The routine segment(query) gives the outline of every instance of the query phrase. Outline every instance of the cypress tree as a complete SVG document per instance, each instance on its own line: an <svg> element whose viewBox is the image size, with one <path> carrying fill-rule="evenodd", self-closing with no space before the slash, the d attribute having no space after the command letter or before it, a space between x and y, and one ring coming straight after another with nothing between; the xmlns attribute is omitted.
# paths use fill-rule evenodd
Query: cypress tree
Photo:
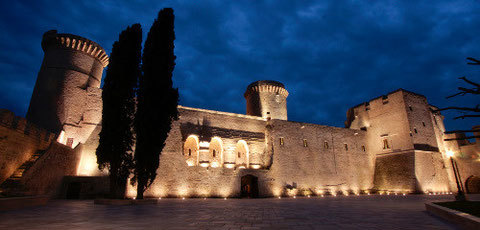
<svg viewBox="0 0 480 230"><path fill-rule="evenodd" d="M159 165L159 158L171 127L172 121L178 119L178 113L177 109L178 101L178 89L173 88L172 75L175 66L174 43L175 38L174 29L174 18L173 9L169 8L165 8L160 11L149 32L144 47L142 61L143 76L140 77L137 95L138 104L135 118L136 140L136 146L134 158L135 164L133 183L137 182L137 199L143 199L143 193L153 182L156 176L156 171Z"/></svg>
<svg viewBox="0 0 480 230"><path fill-rule="evenodd" d="M110 197L120 199L125 198L127 180L131 173L133 166L133 152L132 148L134 143L133 126L135 111L135 92L141 71L140 66L141 56L142 30L140 24L135 24L120 33L119 40L114 43L110 57L110 61L107 70L102 93L103 102L102 121L102 129L100 133L99 145L96 151L98 165L100 170L108 168L109 172L110 188Z"/></svg>

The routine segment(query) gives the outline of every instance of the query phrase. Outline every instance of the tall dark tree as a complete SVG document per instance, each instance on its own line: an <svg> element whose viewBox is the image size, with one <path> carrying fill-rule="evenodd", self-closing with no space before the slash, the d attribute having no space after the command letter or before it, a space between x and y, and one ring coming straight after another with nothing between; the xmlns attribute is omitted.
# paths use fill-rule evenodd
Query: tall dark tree
<svg viewBox="0 0 480 230"><path fill-rule="evenodd" d="M477 104L473 106L464 106L466 105L448 107L435 110L436 111L453 110L458 111L461 115L454 118L455 119L476 118L480 118L480 104ZM475 82L468 79L464 76L459 78L469 84L471 88L462 87L458 87L459 92L455 94L448 96L447 99L452 97L470 95L475 95L480 96L480 83ZM480 129L472 129L468 130L456 130L445 132L446 134L450 134L455 133L462 134L474 132L479 132ZM457 138L445 139L447 141L458 140L462 140L474 138L480 138L480 136L476 135L470 136L465 136L465 135ZM472 61L466 64L473 65L480 65L480 61L474 58L468 57L467 60Z"/></svg>
<svg viewBox="0 0 480 230"><path fill-rule="evenodd" d="M178 101L178 89L173 88L172 75L175 66L174 43L175 38L174 29L174 18L173 9L169 8L165 8L160 11L149 32L144 47L142 62L143 76L140 77L139 86L137 94L138 103L135 121L136 137L136 146L134 158L135 164L133 183L137 183L137 199L143 199L143 193L149 187L156 177L156 171L159 165L159 157L163 149L171 127L172 121L178 119L178 113L177 109Z"/></svg>
<svg viewBox="0 0 480 230"><path fill-rule="evenodd" d="M108 168L109 172L110 186L110 194L111 198L124 198L126 189L127 180L131 173L133 168L133 148L134 141L133 126L135 111L135 92L138 80L141 74L140 63L141 59L142 31L140 24L134 24L122 32L119 37L119 40L114 43L104 83L102 95L103 101L102 124L102 129L100 135L99 145L96 151L98 165L101 170Z"/></svg>

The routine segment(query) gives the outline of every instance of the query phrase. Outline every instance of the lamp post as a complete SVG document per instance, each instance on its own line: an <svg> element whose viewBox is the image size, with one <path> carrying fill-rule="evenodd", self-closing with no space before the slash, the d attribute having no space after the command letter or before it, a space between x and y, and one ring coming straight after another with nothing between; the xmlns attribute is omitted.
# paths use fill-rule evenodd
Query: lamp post
<svg viewBox="0 0 480 230"><path fill-rule="evenodd" d="M458 201L466 201L466 197L464 191L463 192L463 187L461 183L461 178L459 172L458 167L454 159L453 160L454 152L452 151L447 151L446 153L447 155L450 159L455 177L457 188L457 194L455 195L455 199Z"/></svg>

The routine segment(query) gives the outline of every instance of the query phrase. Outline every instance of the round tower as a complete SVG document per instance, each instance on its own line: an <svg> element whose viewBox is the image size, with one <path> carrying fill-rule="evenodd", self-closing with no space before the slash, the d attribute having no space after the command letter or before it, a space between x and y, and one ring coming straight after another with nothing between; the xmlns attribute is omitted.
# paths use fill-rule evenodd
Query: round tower
<svg viewBox="0 0 480 230"><path fill-rule="evenodd" d="M248 86L244 96L246 100L247 110L247 115L260 116L264 118L278 119L283 120L287 120L287 104L286 99L288 96L288 92L282 83L276 81L266 80L258 81L252 83Z"/></svg>
<svg viewBox="0 0 480 230"><path fill-rule="evenodd" d="M65 140L75 138L76 143L81 142L87 138L94 126L100 122L102 105L101 98L101 91L100 87L103 69L108 65L108 57L104 49L94 42L82 37L70 34L58 34L56 30L52 30L44 33L41 45L44 52L44 57L42 65L38 75L26 117L30 121L52 132L57 133L64 131Z"/></svg>

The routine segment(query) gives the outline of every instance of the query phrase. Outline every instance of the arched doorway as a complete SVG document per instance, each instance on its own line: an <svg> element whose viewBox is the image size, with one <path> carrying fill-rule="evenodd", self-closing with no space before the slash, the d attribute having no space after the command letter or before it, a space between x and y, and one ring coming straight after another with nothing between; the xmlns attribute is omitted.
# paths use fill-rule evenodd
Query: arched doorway
<svg viewBox="0 0 480 230"><path fill-rule="evenodd" d="M466 192L469 194L480 193L480 177L475 176L471 176L466 180L465 184Z"/></svg>
<svg viewBox="0 0 480 230"><path fill-rule="evenodd" d="M188 166L193 166L198 165L198 160L199 144L198 137L194 135L190 135L186 140L184 144L183 155L184 155Z"/></svg>
<svg viewBox="0 0 480 230"><path fill-rule="evenodd" d="M250 198L257 198L258 196L258 178L252 175L246 175L241 178L241 197Z"/></svg>
<svg viewBox="0 0 480 230"><path fill-rule="evenodd" d="M223 143L220 137L213 137L211 141L209 146L209 150L210 166L215 168L216 167L221 167L223 164Z"/></svg>
<svg viewBox="0 0 480 230"><path fill-rule="evenodd" d="M248 168L249 166L249 151L247 143L243 140L239 140L237 143L235 151L236 158L235 162L238 168Z"/></svg>

